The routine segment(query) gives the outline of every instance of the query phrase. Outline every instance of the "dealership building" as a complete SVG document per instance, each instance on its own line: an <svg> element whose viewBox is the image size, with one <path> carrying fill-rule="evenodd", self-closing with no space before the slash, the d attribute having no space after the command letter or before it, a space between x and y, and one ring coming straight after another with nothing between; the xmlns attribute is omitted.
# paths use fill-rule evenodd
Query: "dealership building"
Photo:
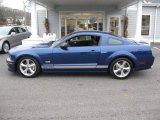
<svg viewBox="0 0 160 120"><path fill-rule="evenodd" d="M110 32L118 35L125 36L129 38L134 39L138 41L155 42L160 42L160 21L160 9L160 5L159 0L79 0L81 1L75 0L31 0L31 19L32 31L33 35L37 35L42 36L45 31L45 27L44 26L45 22L45 18L48 18L49 26L49 32L57 34L56 35L58 39L72 32L86 30L97 30ZM38 9L37 5L42 7L44 9Z"/></svg>

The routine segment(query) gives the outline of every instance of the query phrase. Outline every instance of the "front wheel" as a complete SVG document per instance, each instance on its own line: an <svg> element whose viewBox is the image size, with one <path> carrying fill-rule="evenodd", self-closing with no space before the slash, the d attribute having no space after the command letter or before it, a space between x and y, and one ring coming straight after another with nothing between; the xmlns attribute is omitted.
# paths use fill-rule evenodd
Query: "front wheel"
<svg viewBox="0 0 160 120"><path fill-rule="evenodd" d="M4 42L2 46L2 52L4 53L8 53L10 49L10 46L8 42Z"/></svg>
<svg viewBox="0 0 160 120"><path fill-rule="evenodd" d="M133 65L131 61L129 59L125 58L119 58L117 59L116 59L111 63L110 68L110 73L114 78L121 79L125 79L126 78L132 73L133 69Z"/></svg>
<svg viewBox="0 0 160 120"><path fill-rule="evenodd" d="M21 58L18 62L17 65L18 74L19 73L23 76L28 78L35 77L40 71L40 67L38 61L31 57L25 57Z"/></svg>

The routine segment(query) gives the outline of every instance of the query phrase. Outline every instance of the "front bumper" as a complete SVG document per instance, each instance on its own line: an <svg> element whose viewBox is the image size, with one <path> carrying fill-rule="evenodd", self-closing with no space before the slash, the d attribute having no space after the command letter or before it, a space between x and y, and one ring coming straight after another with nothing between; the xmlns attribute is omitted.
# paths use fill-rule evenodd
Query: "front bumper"
<svg viewBox="0 0 160 120"><path fill-rule="evenodd" d="M6 62L8 66L8 70L12 72L15 72L16 71L15 66L15 62L13 61L9 58L7 58Z"/></svg>

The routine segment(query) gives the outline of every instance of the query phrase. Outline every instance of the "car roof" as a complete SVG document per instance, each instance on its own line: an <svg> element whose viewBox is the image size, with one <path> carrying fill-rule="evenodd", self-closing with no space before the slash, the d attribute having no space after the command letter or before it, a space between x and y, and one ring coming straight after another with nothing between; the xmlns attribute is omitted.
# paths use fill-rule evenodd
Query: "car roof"
<svg viewBox="0 0 160 120"><path fill-rule="evenodd" d="M101 31L91 30L92 31L86 30L82 31L80 31L71 33L70 35L74 34L83 33L81 34L85 33L89 33L93 34L96 33L101 34L105 34L110 35L116 37L121 37L121 36L113 34L113 33Z"/></svg>

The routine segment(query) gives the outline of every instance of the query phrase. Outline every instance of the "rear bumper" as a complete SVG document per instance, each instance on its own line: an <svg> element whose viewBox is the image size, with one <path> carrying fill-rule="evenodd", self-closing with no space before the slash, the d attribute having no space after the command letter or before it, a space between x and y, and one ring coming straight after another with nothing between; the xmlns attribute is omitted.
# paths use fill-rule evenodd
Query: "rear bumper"
<svg viewBox="0 0 160 120"><path fill-rule="evenodd" d="M15 66L15 62L13 61L9 58L7 58L6 62L8 66L8 70L11 72L15 72L16 71Z"/></svg>
<svg viewBox="0 0 160 120"><path fill-rule="evenodd" d="M156 57L152 56L147 64L138 66L135 70L144 70L153 68L153 66L155 58Z"/></svg>

